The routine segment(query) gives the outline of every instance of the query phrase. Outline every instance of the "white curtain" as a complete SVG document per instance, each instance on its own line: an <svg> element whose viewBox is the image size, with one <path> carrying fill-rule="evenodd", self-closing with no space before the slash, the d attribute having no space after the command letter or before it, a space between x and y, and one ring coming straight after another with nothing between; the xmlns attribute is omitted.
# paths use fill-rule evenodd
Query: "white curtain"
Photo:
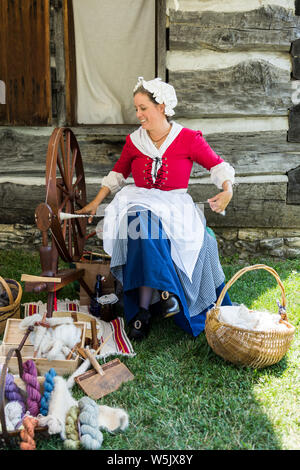
<svg viewBox="0 0 300 470"><path fill-rule="evenodd" d="M128 124L137 123L133 101L133 89L139 75L148 80L155 78L155 0L73 0L75 32L77 86L77 120L79 124Z"/></svg>

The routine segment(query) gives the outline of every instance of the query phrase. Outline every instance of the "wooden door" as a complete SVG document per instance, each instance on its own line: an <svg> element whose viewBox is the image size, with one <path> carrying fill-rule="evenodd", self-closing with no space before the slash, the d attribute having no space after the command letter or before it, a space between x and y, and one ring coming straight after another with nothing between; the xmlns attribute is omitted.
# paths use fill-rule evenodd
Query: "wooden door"
<svg viewBox="0 0 300 470"><path fill-rule="evenodd" d="M5 104L0 104L0 125L51 125L51 88L50 65L50 37L49 14L49 0L0 0L0 79L6 84L6 97Z"/></svg>

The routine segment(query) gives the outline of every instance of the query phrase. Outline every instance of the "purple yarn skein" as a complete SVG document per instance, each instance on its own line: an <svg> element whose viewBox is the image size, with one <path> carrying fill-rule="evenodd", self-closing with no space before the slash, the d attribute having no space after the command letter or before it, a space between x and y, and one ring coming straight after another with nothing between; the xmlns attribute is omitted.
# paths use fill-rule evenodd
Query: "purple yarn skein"
<svg viewBox="0 0 300 470"><path fill-rule="evenodd" d="M22 378L26 384L27 398L27 404L28 410L32 416L36 416L39 414L41 398L40 385L37 379L37 371L36 366L33 360L29 359L23 365L23 373Z"/></svg>
<svg viewBox="0 0 300 470"><path fill-rule="evenodd" d="M18 386L15 384L13 375L7 372L6 376L5 391L5 395L8 401L16 401L20 403L22 407L22 417L23 417L26 411L26 405L24 399Z"/></svg>
<svg viewBox="0 0 300 470"><path fill-rule="evenodd" d="M19 387L15 384L13 375L7 372L6 374L5 381L5 396L8 401L9 402L13 401L17 401L21 406L22 408L21 419L22 419L26 412L26 406L24 398ZM0 375L1 375L3 371L3 367L0 366Z"/></svg>

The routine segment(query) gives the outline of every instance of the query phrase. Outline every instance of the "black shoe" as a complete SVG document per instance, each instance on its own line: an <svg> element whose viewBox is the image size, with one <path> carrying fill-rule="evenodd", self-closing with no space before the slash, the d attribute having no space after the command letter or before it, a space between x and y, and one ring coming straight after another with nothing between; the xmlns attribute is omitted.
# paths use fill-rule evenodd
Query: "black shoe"
<svg viewBox="0 0 300 470"><path fill-rule="evenodd" d="M130 325L130 329L128 335L129 339L140 340L144 339L148 334L149 332L151 315L149 311L141 307L138 313L133 320Z"/></svg>
<svg viewBox="0 0 300 470"><path fill-rule="evenodd" d="M162 315L165 319L166 318L170 317L180 312L180 306L179 302L177 298L174 294L170 293L167 291L162 291L161 294L161 307Z"/></svg>

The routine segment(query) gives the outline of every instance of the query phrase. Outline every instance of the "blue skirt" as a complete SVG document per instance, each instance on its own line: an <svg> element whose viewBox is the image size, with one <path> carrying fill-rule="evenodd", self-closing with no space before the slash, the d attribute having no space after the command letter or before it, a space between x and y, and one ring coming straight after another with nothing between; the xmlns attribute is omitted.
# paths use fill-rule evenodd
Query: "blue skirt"
<svg viewBox="0 0 300 470"><path fill-rule="evenodd" d="M207 311L212 308L224 286L225 277L219 261L216 239L206 230L202 246L196 263L191 282L187 277L174 263L171 256L170 242L158 217L149 211L138 211L133 215L128 215L128 237L116 240L111 261L111 271L123 286L124 316L128 324L139 311L139 287L147 286L160 291L168 291L174 294L179 298L181 305L181 311L172 318L178 326L188 333L196 337L204 330ZM228 293L226 293L222 305L232 305Z"/></svg>

